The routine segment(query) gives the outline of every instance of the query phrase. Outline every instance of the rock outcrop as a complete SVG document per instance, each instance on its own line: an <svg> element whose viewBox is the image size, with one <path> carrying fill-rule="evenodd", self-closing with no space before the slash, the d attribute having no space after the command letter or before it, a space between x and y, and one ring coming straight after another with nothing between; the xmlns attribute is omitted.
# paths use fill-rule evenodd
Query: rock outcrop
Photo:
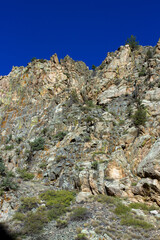
<svg viewBox="0 0 160 240"><path fill-rule="evenodd" d="M160 86L159 80L160 66L160 52L158 43L156 49L150 46L146 47L139 46L137 50L131 51L129 45L122 46L113 53L109 53L101 65L94 70L90 70L82 61L75 61L68 56L59 61L55 53L49 61L35 59L25 67L14 67L9 75L0 77L0 165L1 178L0 183L2 192L0 221L10 220L20 204L20 196L25 194L27 196L33 195L37 186L37 194L48 189L58 189L75 190L79 192L76 199L77 203L83 203L93 195L101 194L136 199L137 195L159 203L160 159ZM135 123L136 114L139 109L145 112L146 121L144 125ZM15 192L11 185L4 185L9 170L15 175L8 177L18 184L19 188ZM26 179L22 172L30 173L32 177L28 182L28 187L33 190L28 191ZM148 51L152 52L152 56L148 57Z"/></svg>

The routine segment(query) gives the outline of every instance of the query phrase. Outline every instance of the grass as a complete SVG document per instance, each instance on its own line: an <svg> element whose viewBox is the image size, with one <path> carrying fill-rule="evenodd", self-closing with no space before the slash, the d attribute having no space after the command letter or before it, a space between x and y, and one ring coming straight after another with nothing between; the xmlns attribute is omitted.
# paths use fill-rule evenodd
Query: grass
<svg viewBox="0 0 160 240"><path fill-rule="evenodd" d="M22 169L18 168L17 171L22 179L25 181L28 181L33 179L34 178L34 174L27 171L27 169L23 168L25 169Z"/></svg>
<svg viewBox="0 0 160 240"><path fill-rule="evenodd" d="M135 209L139 209L149 211L155 210L160 208L157 207L153 205L151 206L150 206L144 203L134 202L136 203L131 203L130 202L129 207Z"/></svg>
<svg viewBox="0 0 160 240"><path fill-rule="evenodd" d="M95 198L98 202L110 204L116 204L121 201L120 200L119 198L106 195L105 195L99 194L101 195L97 195Z"/></svg>
<svg viewBox="0 0 160 240"><path fill-rule="evenodd" d="M70 219L73 220L77 221L86 219L88 217L88 213L89 213L87 209L83 207L79 207L75 208L71 214Z"/></svg>
<svg viewBox="0 0 160 240"><path fill-rule="evenodd" d="M133 218L132 216L128 216L127 218L126 216L122 218L120 224L123 225L130 226L139 227L145 229L149 229L153 228L153 225L149 223L146 222L146 221Z"/></svg>
<svg viewBox="0 0 160 240"><path fill-rule="evenodd" d="M114 212L116 215L125 215L131 211L131 208L121 203L119 203L115 209Z"/></svg>

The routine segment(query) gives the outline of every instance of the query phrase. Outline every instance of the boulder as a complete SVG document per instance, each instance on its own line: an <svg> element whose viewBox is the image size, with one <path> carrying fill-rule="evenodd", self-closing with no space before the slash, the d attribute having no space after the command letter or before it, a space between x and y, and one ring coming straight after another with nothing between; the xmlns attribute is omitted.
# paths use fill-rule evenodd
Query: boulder
<svg viewBox="0 0 160 240"><path fill-rule="evenodd" d="M158 139L154 144L151 149L147 155L140 163L138 167L137 172L138 176L143 177L141 178L145 178L147 177L160 180L160 139Z"/></svg>

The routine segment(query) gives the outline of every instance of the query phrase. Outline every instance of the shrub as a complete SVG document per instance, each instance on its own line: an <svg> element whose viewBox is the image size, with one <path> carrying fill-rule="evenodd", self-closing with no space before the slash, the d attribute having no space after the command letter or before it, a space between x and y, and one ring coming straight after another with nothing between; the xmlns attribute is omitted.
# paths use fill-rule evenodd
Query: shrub
<svg viewBox="0 0 160 240"><path fill-rule="evenodd" d="M10 134L6 140L5 143L8 144L12 139L12 134Z"/></svg>
<svg viewBox="0 0 160 240"><path fill-rule="evenodd" d="M33 141L35 142L30 142L31 150L34 151L44 150L44 146L45 140L41 137L38 138Z"/></svg>
<svg viewBox="0 0 160 240"><path fill-rule="evenodd" d="M71 96L70 96L72 101L74 102L72 103L78 103L79 101L78 95L77 94L76 89L73 89L71 92Z"/></svg>
<svg viewBox="0 0 160 240"><path fill-rule="evenodd" d="M98 162L97 161L93 161L91 165L91 168L95 170L99 169L98 168Z"/></svg>
<svg viewBox="0 0 160 240"><path fill-rule="evenodd" d="M54 137L54 138L60 140L58 141L62 141L67 134L66 132L58 132Z"/></svg>
<svg viewBox="0 0 160 240"><path fill-rule="evenodd" d="M59 228L65 228L68 224L69 223L65 220L58 219L56 222L56 227Z"/></svg>
<svg viewBox="0 0 160 240"><path fill-rule="evenodd" d="M92 65L92 70L95 70L96 68L96 66L94 65Z"/></svg>
<svg viewBox="0 0 160 240"><path fill-rule="evenodd" d="M51 207L55 205L56 204L60 204L65 208L69 206L70 206L71 201L74 199L74 195L76 195L72 192L64 190L56 191L53 190L49 190L45 192L41 194L40 193L40 198L46 202L46 205Z"/></svg>
<svg viewBox="0 0 160 240"><path fill-rule="evenodd" d="M124 215L128 214L131 210L131 208L121 203L119 203L115 209L114 212L116 215Z"/></svg>
<svg viewBox="0 0 160 240"><path fill-rule="evenodd" d="M21 198L21 203L20 210L23 212L29 211L33 209L33 208L37 208L39 203L40 203L40 200L38 198L34 197L25 197Z"/></svg>
<svg viewBox="0 0 160 240"><path fill-rule="evenodd" d="M14 147L13 143L12 145L7 145L5 146L5 150L12 150Z"/></svg>
<svg viewBox="0 0 160 240"><path fill-rule="evenodd" d="M39 167L42 169L46 169L47 165L47 162L43 161L44 162L40 163Z"/></svg>
<svg viewBox="0 0 160 240"><path fill-rule="evenodd" d="M24 221L24 226L23 231L25 234L29 234L38 233L42 230L45 224L49 221L45 211L38 211L34 213L32 212L28 212L28 213L25 218Z"/></svg>
<svg viewBox="0 0 160 240"><path fill-rule="evenodd" d="M4 176L6 171L6 167L5 167L3 159L0 157L0 175L3 176Z"/></svg>
<svg viewBox="0 0 160 240"><path fill-rule="evenodd" d="M138 48L138 44L140 44L136 41L136 37L132 35L131 36L131 37L127 39L126 44L128 44L130 47L131 51L133 51L137 49Z"/></svg>
<svg viewBox="0 0 160 240"><path fill-rule="evenodd" d="M17 144L21 144L19 143L23 140L22 137L17 137L15 140Z"/></svg>
<svg viewBox="0 0 160 240"><path fill-rule="evenodd" d="M147 119L147 112L144 106L143 105L139 105L137 110L132 117L133 119L133 121L134 125L138 127L138 126L142 125L144 126Z"/></svg>
<svg viewBox="0 0 160 240"><path fill-rule="evenodd" d="M152 58L152 53L150 49L149 49L146 54L146 60L150 60L148 59Z"/></svg>
<svg viewBox="0 0 160 240"><path fill-rule="evenodd" d="M139 73L139 77L144 76L146 76L146 71L144 67L143 67Z"/></svg>
<svg viewBox="0 0 160 240"><path fill-rule="evenodd" d="M10 176L6 175L7 176L2 179L2 183L0 184L0 188L1 188L6 191L7 191L11 190L9 189L16 190L18 186L17 185Z"/></svg>
<svg viewBox="0 0 160 240"><path fill-rule="evenodd" d="M22 179L25 181L28 181L34 178L34 174L32 173L27 172L27 169L23 168L25 169L22 169L18 168L17 171Z"/></svg>
<svg viewBox="0 0 160 240"><path fill-rule="evenodd" d="M140 227L145 229L149 229L153 228L153 225L149 223L148 223L143 220L136 219L131 216L127 216L129 217L122 218L120 223L122 224L120 225L125 225L129 226Z"/></svg>
<svg viewBox="0 0 160 240"><path fill-rule="evenodd" d="M87 234L80 233L76 236L75 240L88 240L87 236L85 235Z"/></svg>
<svg viewBox="0 0 160 240"><path fill-rule="evenodd" d="M130 202L129 207L135 209L139 209L143 210L150 211L157 209L157 207L153 205L151 206L148 205L144 203L136 202L135 203L131 203Z"/></svg>
<svg viewBox="0 0 160 240"><path fill-rule="evenodd" d="M110 203L113 204L111 203L115 204L119 202L121 200L119 198L106 195L105 195L99 194L101 195L97 195L95 198L98 202L105 203Z"/></svg>
<svg viewBox="0 0 160 240"><path fill-rule="evenodd" d="M64 207L62 203L57 203L51 206L50 207L50 208L47 212L47 216L50 221L54 219L56 219L65 213L66 213L67 210L65 206Z"/></svg>
<svg viewBox="0 0 160 240"><path fill-rule="evenodd" d="M35 57L34 56L31 60L31 62L33 62L38 59Z"/></svg>
<svg viewBox="0 0 160 240"><path fill-rule="evenodd" d="M75 208L72 213L70 217L72 221L73 220L83 220L88 217L88 210L87 209L82 207L77 207L79 208Z"/></svg>
<svg viewBox="0 0 160 240"><path fill-rule="evenodd" d="M23 221L25 217L25 215L24 214L20 212L16 212L13 217L13 220Z"/></svg>

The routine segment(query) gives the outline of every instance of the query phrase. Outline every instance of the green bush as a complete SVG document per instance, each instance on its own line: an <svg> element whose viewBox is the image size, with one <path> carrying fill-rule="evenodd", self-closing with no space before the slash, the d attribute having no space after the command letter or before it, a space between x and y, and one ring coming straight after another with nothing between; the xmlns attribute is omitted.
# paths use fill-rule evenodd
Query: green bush
<svg viewBox="0 0 160 240"><path fill-rule="evenodd" d="M144 67L143 67L139 73L139 77L144 76L146 76L146 71Z"/></svg>
<svg viewBox="0 0 160 240"><path fill-rule="evenodd" d="M146 203L134 202L135 203L131 203L130 202L129 207L135 209L139 209L147 211L151 211L156 209L160 209L159 208L153 205L151 206L147 205Z"/></svg>
<svg viewBox="0 0 160 240"><path fill-rule="evenodd" d="M140 44L136 41L136 37L132 35L131 36L131 37L127 39L126 44L128 44L130 47L131 51L133 51L137 49L138 49L138 44Z"/></svg>
<svg viewBox="0 0 160 240"><path fill-rule="evenodd" d="M13 217L13 220L23 221L25 217L25 215L24 214L20 212L16 212Z"/></svg>
<svg viewBox="0 0 160 240"><path fill-rule="evenodd" d="M71 214L70 218L72 219L70 220L75 220L75 221L79 220L83 220L87 218L88 216L88 210L86 208L80 207L76 207L78 208L75 208Z"/></svg>
<svg viewBox="0 0 160 240"><path fill-rule="evenodd" d="M53 190L49 190L41 194L40 195L40 199L44 200L46 203L46 205L51 207L55 205L56 204L60 204L65 208L69 206L70 206L71 201L73 201L75 194L72 192L64 190L55 191Z"/></svg>
<svg viewBox="0 0 160 240"><path fill-rule="evenodd" d="M98 195L95 197L96 201L103 203L106 203L111 204L109 203L113 204L116 204L121 201L120 200L119 198L106 195L99 194L101 195Z"/></svg>
<svg viewBox="0 0 160 240"><path fill-rule="evenodd" d="M87 234L80 233L76 236L75 240L88 240L87 236L85 235Z"/></svg>
<svg viewBox="0 0 160 240"><path fill-rule="evenodd" d="M122 224L120 225L124 225L138 227L145 229L149 229L153 228L153 225L147 222L146 222L143 220L136 219L131 216L127 216L129 217L125 216L127 217L122 218L120 223Z"/></svg>
<svg viewBox="0 0 160 240"><path fill-rule="evenodd" d="M69 223L65 220L58 219L56 222L56 227L59 228L65 228L68 224Z"/></svg>
<svg viewBox="0 0 160 240"><path fill-rule="evenodd" d="M18 186L9 175L6 175L3 179L2 177L2 181L0 185L0 188L4 190L4 191L15 190L19 187Z"/></svg>
<svg viewBox="0 0 160 240"><path fill-rule="evenodd" d="M60 140L58 141L62 141L67 134L66 132L58 132L54 137L54 138Z"/></svg>
<svg viewBox="0 0 160 240"><path fill-rule="evenodd" d="M149 49L146 54L146 60L147 60L151 58L152 58L152 53L150 49Z"/></svg>
<svg viewBox="0 0 160 240"><path fill-rule="evenodd" d="M119 203L115 209L114 212L116 215L124 215L128 214L131 210L131 208L121 203Z"/></svg>
<svg viewBox="0 0 160 240"><path fill-rule="evenodd" d="M74 103L78 103L79 101L79 100L76 89L72 89L70 97L71 97L71 99Z"/></svg>
<svg viewBox="0 0 160 240"><path fill-rule="evenodd" d="M33 208L37 208L38 206L39 203L40 205L40 200L38 198L34 197L22 197L21 200L21 205L19 210L23 212L26 212L32 210Z"/></svg>
<svg viewBox="0 0 160 240"><path fill-rule="evenodd" d="M5 167L3 159L0 157L0 175L3 176L6 174L6 167Z"/></svg>
<svg viewBox="0 0 160 240"><path fill-rule="evenodd" d="M65 206L61 203L57 203L51 206L46 206L50 208L47 212L47 216L50 221L54 219L56 219L65 213L66 213L67 210Z"/></svg>
<svg viewBox="0 0 160 240"><path fill-rule="evenodd" d="M30 142L31 150L34 151L44 150L44 146L45 140L41 137L38 138L33 141L35 142Z"/></svg>
<svg viewBox="0 0 160 240"><path fill-rule="evenodd" d="M146 120L147 122L147 112L144 106L143 105L139 105L137 111L133 114L135 115L132 115L134 125L138 127L138 126L143 125L144 127Z"/></svg>
<svg viewBox="0 0 160 240"><path fill-rule="evenodd" d="M22 179L25 181L28 181L33 179L34 178L34 174L32 173L30 173L26 170L28 169L23 168L25 169L22 169L18 168L17 171Z"/></svg>
<svg viewBox="0 0 160 240"><path fill-rule="evenodd" d="M35 57L34 56L31 60L31 62L33 62L38 59Z"/></svg>
<svg viewBox="0 0 160 240"><path fill-rule="evenodd" d="M91 168L95 170L98 170L98 162L97 161L93 161L91 165Z"/></svg>
<svg viewBox="0 0 160 240"><path fill-rule="evenodd" d="M95 70L96 68L96 66L94 65L92 65L92 70Z"/></svg>
<svg viewBox="0 0 160 240"><path fill-rule="evenodd" d="M7 145L5 146L5 150L10 150L14 149L14 145L13 144L11 145Z"/></svg>
<svg viewBox="0 0 160 240"><path fill-rule="evenodd" d="M23 230L24 234L33 234L41 232L46 223L50 222L49 221L47 215L45 211L38 211L34 213L32 212L28 212L24 220L24 226Z"/></svg>

